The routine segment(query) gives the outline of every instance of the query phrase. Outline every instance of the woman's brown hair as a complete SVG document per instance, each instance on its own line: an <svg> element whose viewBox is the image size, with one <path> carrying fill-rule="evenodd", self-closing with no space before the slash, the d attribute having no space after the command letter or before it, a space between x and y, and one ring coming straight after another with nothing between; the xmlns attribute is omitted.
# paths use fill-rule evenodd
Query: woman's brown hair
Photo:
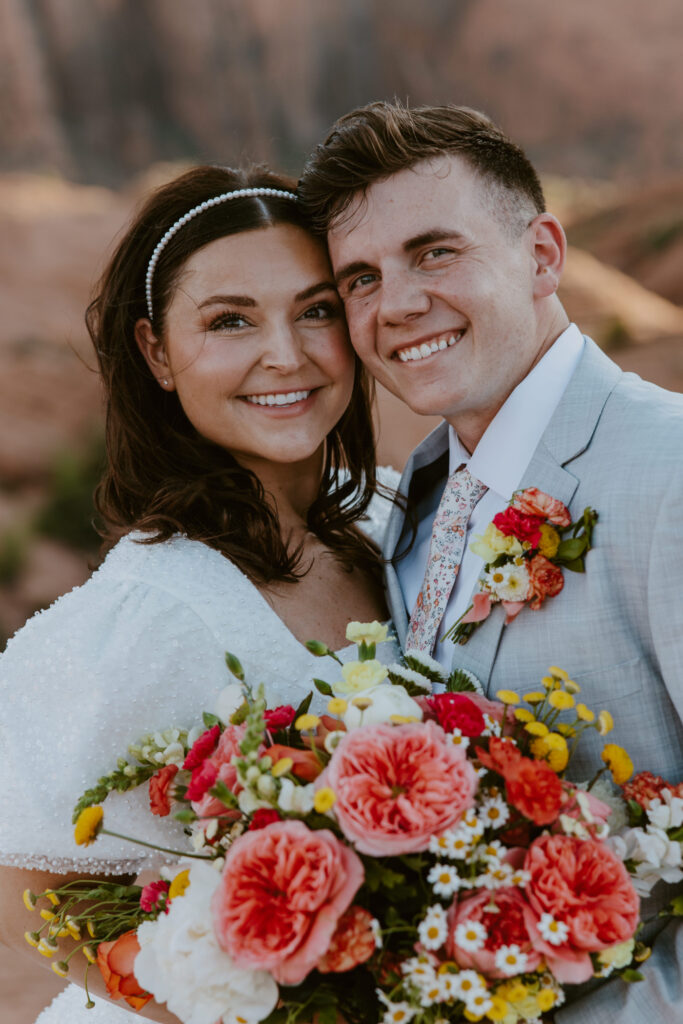
<svg viewBox="0 0 683 1024"><path fill-rule="evenodd" d="M204 165L191 170L155 191L143 206L117 248L99 284L98 294L87 309L86 322L97 356L106 395L106 469L94 497L102 523L100 531L109 545L131 530L143 531L146 543L163 542L178 533L203 542L227 556L255 583L296 580L304 573L300 550L289 551L273 506L256 475L239 465L229 452L199 435L185 414L175 392L166 392L157 384L135 341L135 323L148 315L145 294L145 276L154 248L170 226L195 206L218 195L241 188L262 187L293 191L293 183L261 168L243 171ZM379 560L372 544L353 526L365 513L376 484L370 385L360 362L356 360L354 388L348 408L326 439L324 465L319 494L307 513L307 527L347 565L378 571ZM210 208L183 226L164 248L154 271L152 294L155 336L163 339L164 319L184 264L195 251L221 237L282 223L309 229L295 201L280 196L240 197Z"/></svg>

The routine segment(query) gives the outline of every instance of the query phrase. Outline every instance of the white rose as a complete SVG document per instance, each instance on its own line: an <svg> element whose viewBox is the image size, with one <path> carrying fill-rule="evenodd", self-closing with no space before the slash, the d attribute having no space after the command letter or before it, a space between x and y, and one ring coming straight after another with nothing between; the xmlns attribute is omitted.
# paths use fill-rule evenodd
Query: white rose
<svg viewBox="0 0 683 1024"><path fill-rule="evenodd" d="M348 730L364 725L386 723L394 716L422 720L424 712L403 686L383 683L364 691L357 697L362 707L358 707L351 698L342 718Z"/></svg>
<svg viewBox="0 0 683 1024"><path fill-rule="evenodd" d="M219 946L215 937L212 922L211 901L220 877L209 865L193 861L190 866L190 884L185 893L171 902L169 912L152 921L144 922L137 928L141 948L134 965L136 979L185 1024L213 1024L222 1017L227 1020L241 1019L251 1024L263 1020L276 1006L278 999L278 987L269 973L235 966L232 960Z"/></svg>

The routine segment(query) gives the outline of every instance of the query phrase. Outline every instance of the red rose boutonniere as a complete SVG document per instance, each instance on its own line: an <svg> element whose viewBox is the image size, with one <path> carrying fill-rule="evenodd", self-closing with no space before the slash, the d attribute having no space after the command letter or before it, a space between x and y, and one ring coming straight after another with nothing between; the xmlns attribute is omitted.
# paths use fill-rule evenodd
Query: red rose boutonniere
<svg viewBox="0 0 683 1024"><path fill-rule="evenodd" d="M482 535L476 537L469 549L484 559L485 567L472 603L465 614L448 630L444 637L461 644L465 644L473 632L489 615L494 604L501 603L506 612L506 624L512 622L526 604L535 611L541 607L545 599L559 594L564 585L563 568L583 573L585 555L591 549L592 531L599 515L592 509L586 508L581 518L573 523L566 505L534 487L515 493L507 509L495 516Z"/></svg>

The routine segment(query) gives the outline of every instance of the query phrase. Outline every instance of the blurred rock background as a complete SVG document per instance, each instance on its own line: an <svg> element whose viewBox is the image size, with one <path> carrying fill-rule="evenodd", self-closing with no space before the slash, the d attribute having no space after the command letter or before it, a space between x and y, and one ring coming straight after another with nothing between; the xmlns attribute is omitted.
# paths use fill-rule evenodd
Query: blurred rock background
<svg viewBox="0 0 683 1024"><path fill-rule="evenodd" d="M0 647L29 614L84 580L99 551L90 498L101 458L102 409L82 313L112 245L144 193L192 162L265 160L296 175L307 153L341 112L373 99L397 96L415 103L454 101L486 110L522 143L543 173L551 210L567 225L571 248L562 294L570 315L623 366L667 388L683 391L683 64L680 60L683 19L681 0L605 0L556 5L540 0L233 0L0 0ZM27 983L14 958L0 952L0 993L3 1022L28 1024L58 982ZM380 459L401 467L410 448L434 425L379 394Z"/></svg>

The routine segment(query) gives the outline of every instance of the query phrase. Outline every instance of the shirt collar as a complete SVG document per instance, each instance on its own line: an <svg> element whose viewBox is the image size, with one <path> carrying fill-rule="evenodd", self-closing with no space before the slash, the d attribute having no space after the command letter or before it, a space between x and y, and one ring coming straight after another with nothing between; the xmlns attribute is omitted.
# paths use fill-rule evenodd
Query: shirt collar
<svg viewBox="0 0 683 1024"><path fill-rule="evenodd" d="M516 387L491 422L471 456L461 443L453 427L449 427L449 474L464 463L473 475L489 488L509 500L517 487L555 411L583 353L584 339L576 325L571 323L536 365Z"/></svg>

